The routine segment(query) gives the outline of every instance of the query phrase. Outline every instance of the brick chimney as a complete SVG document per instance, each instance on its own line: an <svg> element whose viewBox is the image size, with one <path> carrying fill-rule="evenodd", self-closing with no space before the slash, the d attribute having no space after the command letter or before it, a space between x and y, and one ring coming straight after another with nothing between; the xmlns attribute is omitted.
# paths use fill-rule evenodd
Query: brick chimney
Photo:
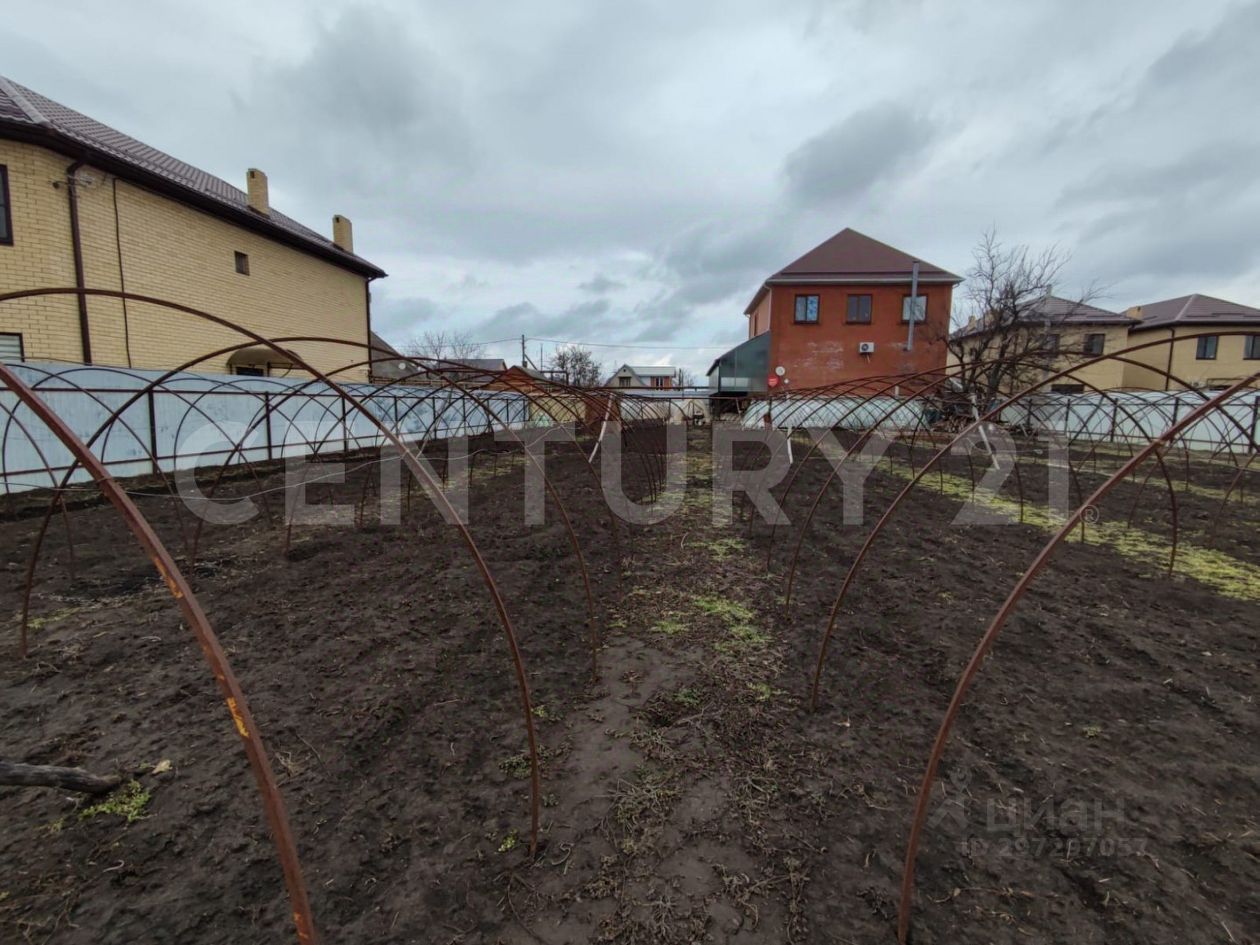
<svg viewBox="0 0 1260 945"><path fill-rule="evenodd" d="M247 199L250 209L264 216L270 216L268 189L268 181L265 173L255 168L250 168L247 172Z"/></svg>
<svg viewBox="0 0 1260 945"><path fill-rule="evenodd" d="M350 219L338 214L333 216L333 242L336 246L349 253L353 253L353 231Z"/></svg>

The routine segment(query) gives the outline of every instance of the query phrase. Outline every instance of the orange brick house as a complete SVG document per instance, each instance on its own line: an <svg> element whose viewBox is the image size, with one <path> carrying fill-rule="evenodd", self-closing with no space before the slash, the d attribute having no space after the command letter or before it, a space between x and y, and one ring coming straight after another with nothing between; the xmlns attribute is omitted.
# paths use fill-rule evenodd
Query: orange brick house
<svg viewBox="0 0 1260 945"><path fill-rule="evenodd" d="M953 287L962 281L960 277L847 227L766 279L746 308L749 340L717 360L710 370L710 389L720 394L815 387L863 377L928 371L945 367ZM723 381L723 359L729 355L740 362L740 368L724 375L738 380L729 390ZM918 303L911 300L912 273L918 261ZM760 350L765 349L764 370L748 369L750 351L760 366ZM918 310L911 344L909 318L911 309Z"/></svg>

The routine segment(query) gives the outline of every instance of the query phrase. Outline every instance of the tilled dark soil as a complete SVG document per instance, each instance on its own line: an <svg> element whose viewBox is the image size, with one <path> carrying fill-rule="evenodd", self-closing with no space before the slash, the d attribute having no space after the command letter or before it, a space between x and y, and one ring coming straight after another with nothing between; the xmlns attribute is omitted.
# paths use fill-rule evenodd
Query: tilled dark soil
<svg viewBox="0 0 1260 945"><path fill-rule="evenodd" d="M816 712L808 711L809 685L827 615L857 547L905 479L877 472L867 484L867 524L844 526L837 496L823 500L804 540L790 605L782 597L795 529L712 523L707 433L691 434L688 492L679 513L653 527L620 526L621 582L612 531L590 475L572 449L552 448L548 465L586 552L603 638L600 681L592 682L583 583L554 507L543 526L523 526L520 460L482 455L473 480L473 531L504 594L521 637L543 752L543 836L538 858L528 858L529 783L518 697L501 629L465 548L417 495L401 526L295 527L290 545L262 520L208 529L192 576L244 687L282 783L318 922L326 942L893 942L909 814L939 717L977 638L1049 533L1033 525L956 526L957 496L918 489L873 549L840 611ZM918 866L914 942L1260 942L1260 725L1255 704L1260 633L1255 594L1221 592L1207 548L1255 573L1255 504L1235 503L1219 522L1210 490L1178 496L1187 576L1114 541L1066 544L1020 603L982 671L948 745ZM0 789L0 942L221 942L292 941L287 901L249 769L201 655L168 596L109 509L74 510L77 577L57 522L36 590L31 657L0 662L0 757L127 774L147 796L133 821L47 789ZM27 551L37 518L0 524L1 608L17 612ZM1134 530L1165 537L1168 501L1150 481L1133 514ZM785 505L798 525L829 470L820 457L805 466ZM1139 485L1127 483L1099 508L1100 526L1127 522ZM168 500L139 500L174 549L182 546ZM325 490L340 503L362 494L354 483ZM1207 469L1193 481L1211 488L1226 474ZM1024 483L1031 501L1040 497L1031 467Z"/></svg>

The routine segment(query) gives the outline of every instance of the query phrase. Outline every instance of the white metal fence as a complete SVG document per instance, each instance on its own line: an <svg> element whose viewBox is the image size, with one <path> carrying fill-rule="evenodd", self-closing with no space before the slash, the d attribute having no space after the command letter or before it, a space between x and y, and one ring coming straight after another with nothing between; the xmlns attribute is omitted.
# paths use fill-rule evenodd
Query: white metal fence
<svg viewBox="0 0 1260 945"><path fill-rule="evenodd" d="M1033 395L1001 413L1002 422L1034 434L1059 434L1071 440L1108 440L1127 443L1149 443L1211 397L1214 392L1193 390L1173 392L1115 391L1106 393L1068 394L1049 393ZM831 399L811 398L780 398L754 402L743 414L742 423L748 427L763 426L768 412L775 427L810 427L866 430L875 427L887 431L906 430L928 424L932 419L933 404L913 398L839 396ZM1220 409L1193 423L1172 440L1174 446L1200 450L1255 450L1254 443L1260 442L1260 390L1244 390L1232 395Z"/></svg>
<svg viewBox="0 0 1260 945"><path fill-rule="evenodd" d="M377 426L323 382L292 378L179 373L146 390L163 372L64 364L27 362L8 364L85 441L105 427L92 448L116 477L135 476L211 464L253 462L379 446L385 440ZM406 440L474 435L496 427L523 427L529 420L529 402L523 395L501 391L462 392L456 388L346 384L342 386L388 428ZM11 391L0 389L0 494L54 485L73 461L70 453ZM107 428L111 412L128 406ZM88 479L81 468L70 481Z"/></svg>

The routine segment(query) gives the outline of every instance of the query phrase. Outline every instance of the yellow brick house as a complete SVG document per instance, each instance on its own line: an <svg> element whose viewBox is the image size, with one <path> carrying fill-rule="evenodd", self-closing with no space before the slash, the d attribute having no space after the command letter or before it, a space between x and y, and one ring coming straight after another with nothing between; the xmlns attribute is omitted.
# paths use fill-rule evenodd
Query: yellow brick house
<svg viewBox="0 0 1260 945"><path fill-rule="evenodd" d="M0 76L0 293L45 287L121 290L191 306L235 322L266 337L321 336L367 345L371 334L370 282L386 273L354 252L350 220L334 215L330 239L270 207L266 174L250 168L243 190ZM164 370L244 340L239 333L157 305L98 296L72 294L0 301L0 360L62 361ZM206 373L283 374L293 371L286 357L252 344L243 351L215 356L192 368ZM327 372L367 357L363 348L295 342L285 348ZM366 367L340 375L354 381L368 378Z"/></svg>
<svg viewBox="0 0 1260 945"><path fill-rule="evenodd" d="M1223 388L1260 371L1260 309L1200 294L1191 295L1132 307L1126 312L1135 320L1130 332L1129 345L1177 338L1173 343L1134 352L1132 358L1140 364L1126 366L1125 387L1158 390L1178 390L1186 387Z"/></svg>
<svg viewBox="0 0 1260 945"><path fill-rule="evenodd" d="M1075 393L1093 389L1117 389L1124 386L1124 363L1116 361L1088 362L1101 355L1118 352L1129 345L1128 334L1135 321L1130 316L1078 301L1048 295L1031 303L1020 313L1018 325L1006 330L1030 333L1037 344L1045 346L1045 352L1036 356L1037 364L1045 366L1022 379L1022 383L1032 383L1052 374L1071 368L1074 374L1052 383L1050 388L1056 392ZM951 335L948 365L953 368L959 364L958 350L963 350L970 364L994 357L999 341L974 318L965 327ZM1010 350L1023 351L1023 346L1017 344Z"/></svg>

